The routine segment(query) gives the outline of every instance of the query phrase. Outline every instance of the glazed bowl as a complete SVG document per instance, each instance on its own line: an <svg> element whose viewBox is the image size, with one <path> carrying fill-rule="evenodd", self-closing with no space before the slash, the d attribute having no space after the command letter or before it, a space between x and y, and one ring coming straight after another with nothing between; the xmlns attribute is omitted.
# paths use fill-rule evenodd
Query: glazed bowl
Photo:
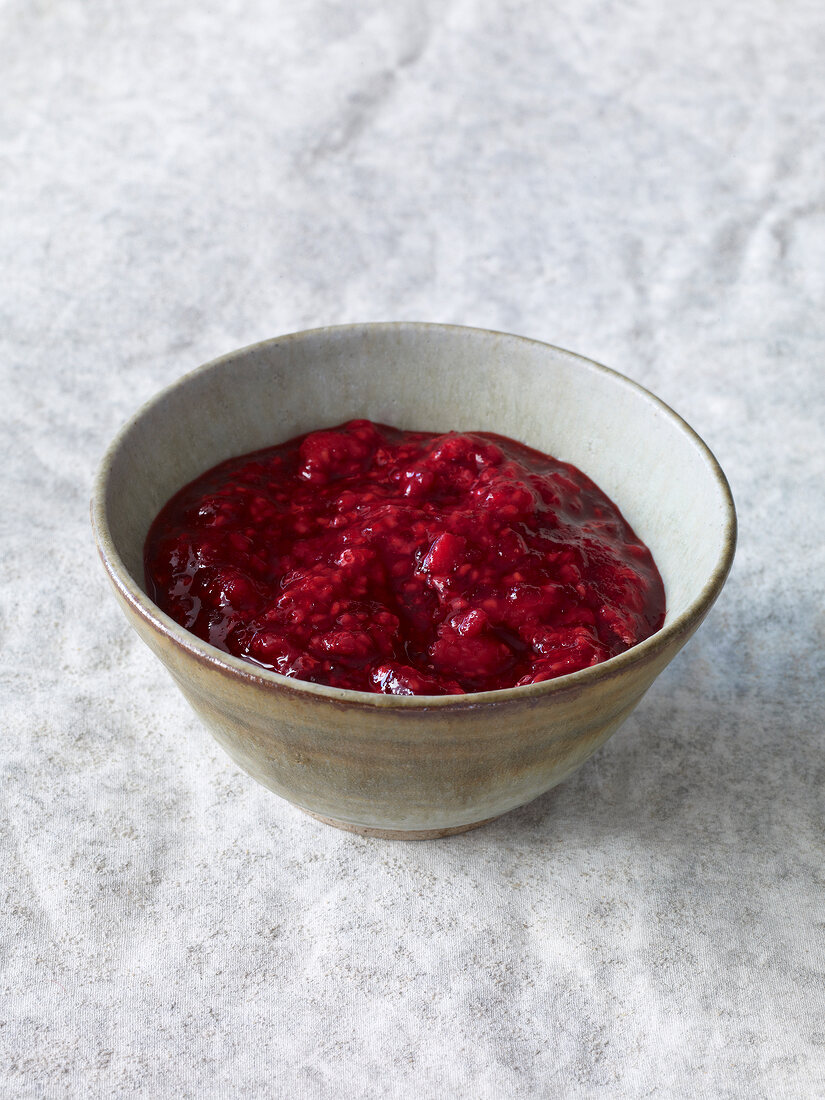
<svg viewBox="0 0 825 1100"><path fill-rule="evenodd" d="M103 459L94 488L92 515L99 553L127 619L164 665L201 719L237 764L277 794L331 824L367 834L409 838L440 836L477 826L537 797L575 771L620 725L703 620L723 586L734 555L736 518L728 483L708 447L671 409L632 381L592 361L543 343L484 330L425 324L345 325L294 334L235 351L186 375L147 403L119 433ZM486 430L509 436L580 467L613 499L655 558L666 589L667 613L663 628L644 642L599 665L539 684L460 696L400 697L343 690L287 678L236 659L192 635L161 611L145 593L143 547L151 520L173 493L215 463L323 426L363 417L404 428L437 431Z"/></svg>

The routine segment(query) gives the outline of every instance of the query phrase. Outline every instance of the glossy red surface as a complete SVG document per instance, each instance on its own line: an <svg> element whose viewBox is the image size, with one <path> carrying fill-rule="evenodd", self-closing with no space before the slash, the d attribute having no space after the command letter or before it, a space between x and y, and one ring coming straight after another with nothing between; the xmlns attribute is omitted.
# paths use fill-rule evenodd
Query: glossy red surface
<svg viewBox="0 0 825 1100"><path fill-rule="evenodd" d="M398 694L459 694L537 682L582 669L622 652L661 628L665 612L665 589L651 556L610 500L580 470L508 439L487 433L437 435L404 431L359 420L224 462L193 481L168 501L151 527L144 552L148 593L176 622L221 649L287 676L357 690Z"/></svg>

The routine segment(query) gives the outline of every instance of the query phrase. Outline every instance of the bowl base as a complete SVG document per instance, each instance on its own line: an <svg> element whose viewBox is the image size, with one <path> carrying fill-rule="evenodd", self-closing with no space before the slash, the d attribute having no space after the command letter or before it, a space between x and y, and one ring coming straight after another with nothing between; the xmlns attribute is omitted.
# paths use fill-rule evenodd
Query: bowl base
<svg viewBox="0 0 825 1100"><path fill-rule="evenodd" d="M358 835L376 838L394 840L432 840L451 836L478 828L497 819L493 817L468 824L441 829L423 830L400 830L363 826L326 817L299 806L306 814L323 823Z"/></svg>

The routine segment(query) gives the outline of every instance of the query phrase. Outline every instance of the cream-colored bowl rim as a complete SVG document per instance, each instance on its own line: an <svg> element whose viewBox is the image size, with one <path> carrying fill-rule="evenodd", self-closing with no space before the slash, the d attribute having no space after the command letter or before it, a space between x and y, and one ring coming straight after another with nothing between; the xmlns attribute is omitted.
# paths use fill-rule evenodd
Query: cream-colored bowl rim
<svg viewBox="0 0 825 1100"><path fill-rule="evenodd" d="M583 356L549 344L516 335L472 327L420 322L377 322L321 327L280 336L243 347L217 358L185 374L144 403L116 435L102 459L94 481L91 508L92 523L101 560L121 596L137 615L194 657L226 676L265 688L291 691L364 707L413 708L460 708L540 699L560 693L580 692L588 687L617 677L630 667L654 659L663 650L689 634L714 603L730 571L736 547L737 521L731 490L717 459L698 434L670 407L645 388L616 371ZM454 696L391 696L331 687L289 677L253 665L220 650L187 631L153 603L132 578L114 545L105 508L108 482L114 458L135 424L193 376L221 369L222 365L248 352L314 336L369 329L471 332L550 348L592 370L609 375L660 409L702 454L719 489L727 515L722 550L701 592L682 613L645 641L600 664L541 683Z"/></svg>

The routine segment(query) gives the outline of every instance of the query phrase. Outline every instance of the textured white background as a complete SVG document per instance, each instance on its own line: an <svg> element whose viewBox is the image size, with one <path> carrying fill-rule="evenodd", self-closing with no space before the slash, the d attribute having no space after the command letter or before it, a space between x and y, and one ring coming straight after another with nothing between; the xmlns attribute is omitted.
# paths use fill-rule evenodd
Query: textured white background
<svg viewBox="0 0 825 1100"><path fill-rule="evenodd" d="M825 1095L824 717L825 699L825 17L820 0L506 2L491 0L330 3L8 0L0 2L0 286L2 622L0 1092L6 1096L277 1096L307 1098L808 1097ZM660 394L706 437L729 475L741 517L740 551L728 586L704 627L613 740L566 785L480 832L412 846L353 837L319 825L254 784L221 754L119 614L94 555L86 510L93 470L113 432L152 392L208 358L261 338L318 324L384 319L438 320L494 327L549 340L609 363Z"/></svg>

